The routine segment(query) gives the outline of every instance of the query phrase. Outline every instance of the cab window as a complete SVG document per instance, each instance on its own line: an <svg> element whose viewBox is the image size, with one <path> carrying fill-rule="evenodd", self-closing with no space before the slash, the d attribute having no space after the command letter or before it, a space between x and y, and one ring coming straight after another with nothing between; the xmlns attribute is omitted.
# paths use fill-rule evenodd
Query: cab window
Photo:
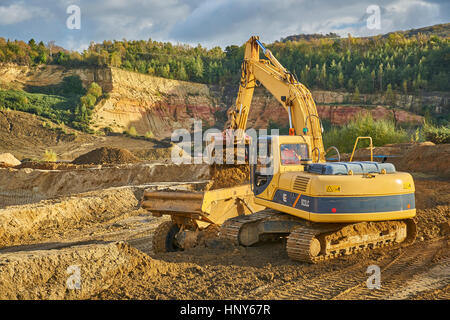
<svg viewBox="0 0 450 320"><path fill-rule="evenodd" d="M301 164L301 160L303 159L307 159L308 157L308 146L305 144L281 144L280 147L280 154L281 164L284 165L297 164Z"/></svg>
<svg viewBox="0 0 450 320"><path fill-rule="evenodd" d="M257 146L258 150L257 157L257 162L256 171L258 174L265 175L271 175L273 174L272 161L271 140L269 139L265 139L267 140L260 140Z"/></svg>

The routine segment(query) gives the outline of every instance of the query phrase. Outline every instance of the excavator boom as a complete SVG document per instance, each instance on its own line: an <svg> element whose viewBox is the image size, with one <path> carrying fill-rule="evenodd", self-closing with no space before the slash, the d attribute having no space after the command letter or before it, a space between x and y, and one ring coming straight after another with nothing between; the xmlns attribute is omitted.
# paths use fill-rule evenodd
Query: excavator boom
<svg viewBox="0 0 450 320"><path fill-rule="evenodd" d="M257 36L252 36L247 42L245 48L244 60L242 64L239 90L234 108L230 111L230 129L242 134L246 129L250 107L255 87L260 83L266 88L285 109L289 116L290 135L297 135L310 136L312 141L312 148L313 152L312 157L313 162L321 162L325 161L325 153L322 138L322 127L315 103L309 90L296 79L295 75L284 68L279 61L275 58L270 50L264 47ZM260 49L267 59L260 59Z"/></svg>

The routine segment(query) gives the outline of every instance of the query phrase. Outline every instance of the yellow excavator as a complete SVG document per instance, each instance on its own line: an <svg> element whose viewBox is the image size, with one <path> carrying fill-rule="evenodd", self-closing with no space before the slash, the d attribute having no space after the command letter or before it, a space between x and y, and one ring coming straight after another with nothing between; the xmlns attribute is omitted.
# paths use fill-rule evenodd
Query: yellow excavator
<svg viewBox="0 0 450 320"><path fill-rule="evenodd" d="M254 88L261 83L280 102L289 114L289 136L269 135L258 138L250 149L266 155L251 164L251 184L255 203L267 208L256 213L230 218L223 223L220 229L220 236L238 245L249 246L268 238L287 237L286 246L288 256L295 260L313 263L365 250L403 242L413 242L416 236L416 225L413 219L416 213L413 178L409 173L397 172L393 164L370 161L351 161L359 139L369 139L372 152L371 137L357 137L350 162L326 162L322 136L322 127L314 101L309 90L297 80L295 76L284 68L267 48L259 41L259 37L253 36L247 41L237 102L231 113L231 129L243 132L246 128ZM235 140L246 139L241 133ZM259 59L261 49L266 59Z"/></svg>

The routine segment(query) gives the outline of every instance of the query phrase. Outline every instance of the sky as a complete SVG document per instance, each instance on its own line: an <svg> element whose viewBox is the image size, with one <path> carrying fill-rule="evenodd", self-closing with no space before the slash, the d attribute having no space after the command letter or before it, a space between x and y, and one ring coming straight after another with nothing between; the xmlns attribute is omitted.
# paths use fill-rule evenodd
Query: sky
<svg viewBox="0 0 450 320"><path fill-rule="evenodd" d="M91 41L100 42L104 40L153 40L176 43L186 43L194 46L198 44L210 48L217 46L225 47L232 44L241 45L252 35L259 35L262 42L269 43L290 35L305 33L325 33L334 32L345 38L349 33L353 36L368 36L450 22L450 0L444 0L316 0L144 0L0 0L0 37L27 41L32 38L45 43L52 42L67 49L82 51L88 47ZM79 8L79 15L72 9Z"/></svg>

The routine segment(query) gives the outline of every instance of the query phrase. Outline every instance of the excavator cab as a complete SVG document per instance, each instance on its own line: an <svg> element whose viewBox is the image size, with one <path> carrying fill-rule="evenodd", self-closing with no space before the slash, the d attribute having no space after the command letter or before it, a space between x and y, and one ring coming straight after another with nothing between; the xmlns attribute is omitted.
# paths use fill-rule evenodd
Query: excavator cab
<svg viewBox="0 0 450 320"><path fill-rule="evenodd" d="M263 193L271 183L274 177L278 178L280 173L294 171L304 171L305 166L312 163L311 156L310 137L306 136L263 136L258 139L256 160L256 164L250 166L253 190L256 195Z"/></svg>

